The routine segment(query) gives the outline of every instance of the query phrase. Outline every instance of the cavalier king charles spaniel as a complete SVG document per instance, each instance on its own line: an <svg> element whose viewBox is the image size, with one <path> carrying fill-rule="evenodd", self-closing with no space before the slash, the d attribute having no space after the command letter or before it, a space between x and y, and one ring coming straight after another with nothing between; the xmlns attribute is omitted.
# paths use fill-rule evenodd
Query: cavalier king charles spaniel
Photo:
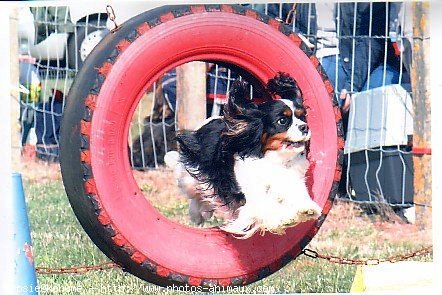
<svg viewBox="0 0 442 295"><path fill-rule="evenodd" d="M245 81L237 80L233 83L228 102L224 109L223 116L209 118L195 131L178 132L179 152L173 151L165 155L165 163L174 170L180 188L190 199L189 213L192 221L200 225L214 213L222 216L225 222L220 228L240 238L247 238L259 231L262 235L267 231L282 235L286 229L302 222L318 218L322 209L310 197L306 186L305 175L309 165L306 155L311 133L305 121L305 112L300 91L294 79L285 73L278 73L274 78L269 80L266 86L267 90L275 99L259 104L253 103L250 99L250 85Z"/></svg>

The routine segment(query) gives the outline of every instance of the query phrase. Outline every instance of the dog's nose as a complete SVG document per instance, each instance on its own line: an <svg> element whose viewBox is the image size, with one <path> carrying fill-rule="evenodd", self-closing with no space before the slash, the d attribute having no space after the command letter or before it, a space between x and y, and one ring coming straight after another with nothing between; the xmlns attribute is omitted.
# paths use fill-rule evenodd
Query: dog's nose
<svg viewBox="0 0 442 295"><path fill-rule="evenodd" d="M302 133L303 134L307 134L309 130L308 126L306 125L308 124L305 124L298 126L298 128Z"/></svg>

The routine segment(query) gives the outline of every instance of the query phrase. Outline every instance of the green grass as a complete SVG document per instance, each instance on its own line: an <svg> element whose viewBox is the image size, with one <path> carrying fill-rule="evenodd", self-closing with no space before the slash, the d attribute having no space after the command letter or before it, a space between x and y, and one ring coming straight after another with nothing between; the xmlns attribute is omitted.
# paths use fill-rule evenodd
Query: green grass
<svg viewBox="0 0 442 295"><path fill-rule="evenodd" d="M77 265L92 265L109 261L90 240L83 230L72 212L60 180L53 180L40 183L34 180L26 180L25 187L33 239L36 267L65 267ZM322 293L349 292L356 268L355 266L339 265L322 260L301 256L276 273L263 280L245 287L235 293L290 293L313 292ZM95 271L83 274L37 275L41 294L91 294L95 295L120 294L152 294L177 293L145 282L133 276L118 269L113 270ZM314 247L330 254L343 255L350 258L373 256L381 257L417 249L420 245L417 240L401 241L393 244L389 243L379 243L379 234L369 223L364 227L356 225L337 228L330 226L319 233L312 243ZM169 208L167 214L186 214L182 203L178 202L176 208ZM363 242L365 238L372 239L371 243ZM431 258L420 258L426 260Z"/></svg>

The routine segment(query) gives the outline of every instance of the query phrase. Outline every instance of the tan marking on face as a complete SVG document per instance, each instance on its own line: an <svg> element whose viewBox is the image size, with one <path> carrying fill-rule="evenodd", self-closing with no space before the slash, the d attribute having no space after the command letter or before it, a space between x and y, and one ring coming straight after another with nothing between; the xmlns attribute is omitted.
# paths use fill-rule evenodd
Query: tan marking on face
<svg viewBox="0 0 442 295"><path fill-rule="evenodd" d="M283 132L285 133L280 133L270 136L268 134L264 133L262 139L263 149L262 149L264 153L269 150L278 150L283 147L283 143L287 138L287 132Z"/></svg>
<svg viewBox="0 0 442 295"><path fill-rule="evenodd" d="M283 115L288 117L292 117L293 113L291 109L289 108L287 108L287 109L283 111Z"/></svg>
<svg viewBox="0 0 442 295"><path fill-rule="evenodd" d="M300 117L304 115L305 115L305 109L303 109L299 108L295 110L295 116L299 118Z"/></svg>
<svg viewBox="0 0 442 295"><path fill-rule="evenodd" d="M262 137L261 138L261 142L262 146L266 146L265 145L269 136L269 134L267 133L263 133Z"/></svg>

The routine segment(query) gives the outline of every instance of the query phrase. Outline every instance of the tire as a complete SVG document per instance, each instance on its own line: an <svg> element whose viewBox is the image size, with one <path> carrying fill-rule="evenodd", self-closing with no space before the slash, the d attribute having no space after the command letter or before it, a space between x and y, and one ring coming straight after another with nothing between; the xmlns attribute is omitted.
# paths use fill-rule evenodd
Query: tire
<svg viewBox="0 0 442 295"><path fill-rule="evenodd" d="M88 25L84 22L79 22L76 27L76 34L73 34L69 37L67 47L67 64L70 69L75 69L79 70L83 65L86 58L92 50L94 45L100 41L110 31L107 29L101 29L97 27L99 22L97 21L91 20ZM101 20L100 23L105 24L107 20ZM89 43L94 43L84 46L89 39ZM90 39L92 38L97 39L91 42Z"/></svg>
<svg viewBox="0 0 442 295"><path fill-rule="evenodd" d="M227 5L167 6L143 13L126 22L114 33L110 34L95 48L79 73L69 93L61 130L60 159L64 185L72 207L81 224L92 240L110 259L123 266L125 270L145 280L162 286L177 285L189 285L207 289L211 286L232 286L248 284L265 277L276 271L298 256L317 232L330 209L339 184L343 154L341 114L333 95L333 89L317 60L297 36L279 22L241 6ZM128 157L127 144L129 124L135 108L143 92L163 73L181 64L192 60L219 61L240 67L263 83L280 71L287 72L295 78L301 88L308 111L307 121L312 132L310 151L311 168L308 173L308 185L312 198L324 209L318 220L304 223L288 230L285 235L256 235L249 239L239 240L216 228L200 229L183 226L165 218L144 198L133 177Z"/></svg>

